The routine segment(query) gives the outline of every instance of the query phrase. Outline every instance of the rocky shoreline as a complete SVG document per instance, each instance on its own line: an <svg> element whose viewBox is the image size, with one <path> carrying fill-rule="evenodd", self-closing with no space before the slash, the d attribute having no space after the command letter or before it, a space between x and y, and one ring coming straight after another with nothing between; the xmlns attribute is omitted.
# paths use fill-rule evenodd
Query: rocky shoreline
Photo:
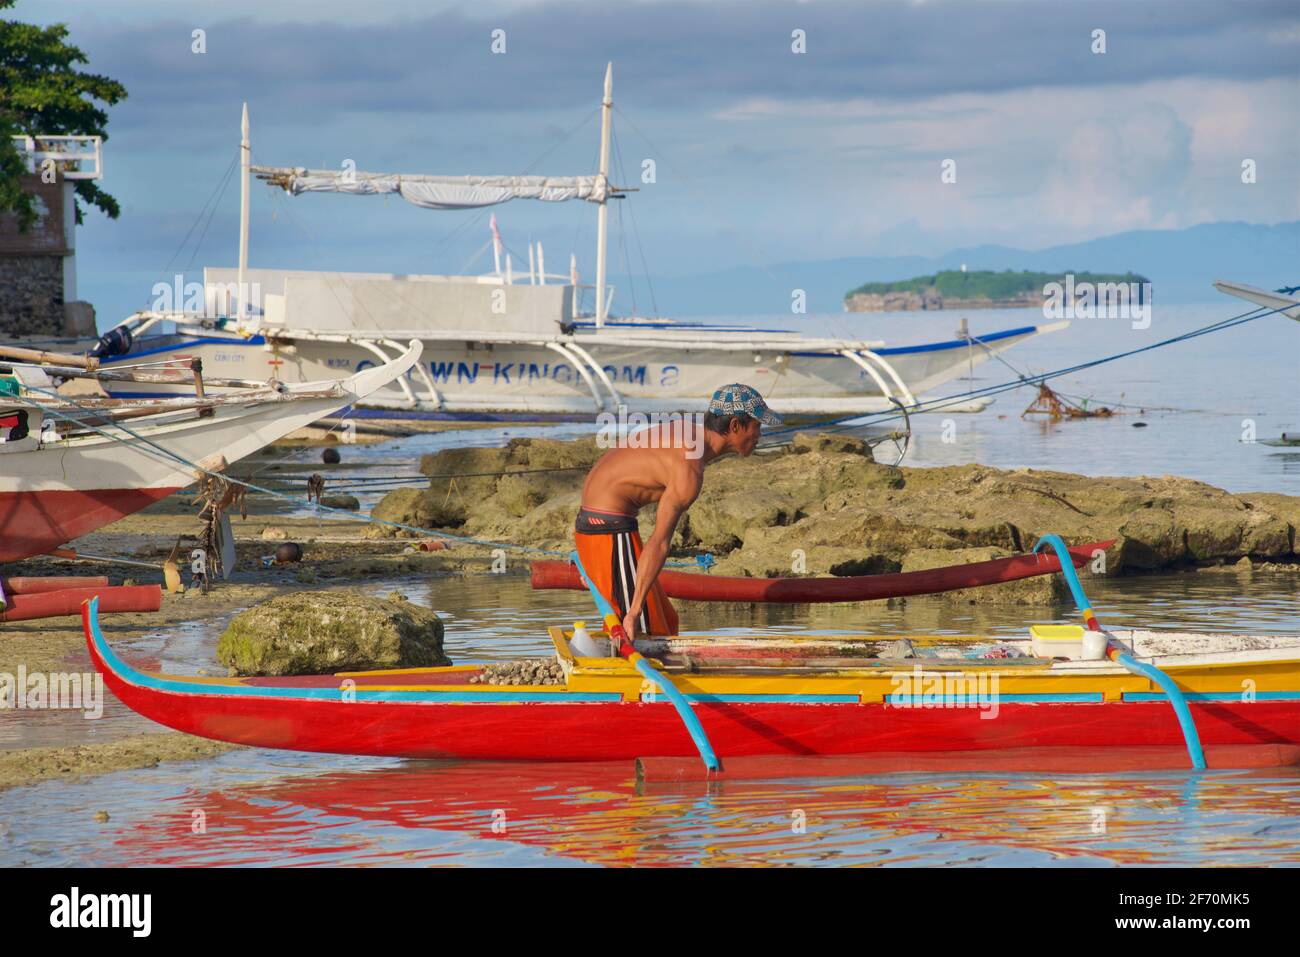
<svg viewBox="0 0 1300 957"><path fill-rule="evenodd" d="M1115 574L1216 566L1246 561L1287 566L1299 562L1300 497L1272 493L1233 494L1202 482L1172 476L1099 478L1035 469L1002 470L976 464L930 468L901 468L875 463L866 444L853 438L800 433L790 446L746 461L731 457L710 465L703 492L682 521L673 542L675 556L714 555L714 574L761 577L878 574L982 560L1029 550L1039 536L1053 531L1071 542L1115 539L1099 571ZM431 478L428 489L406 488L387 494L372 514L393 522L469 537L552 548L568 548L583 473L602 453L593 440L563 441L520 438L499 449L450 449L422 457L420 470ZM654 515L653 507L642 513L642 533L648 534ZM411 534L377 527L375 534Z"/></svg>

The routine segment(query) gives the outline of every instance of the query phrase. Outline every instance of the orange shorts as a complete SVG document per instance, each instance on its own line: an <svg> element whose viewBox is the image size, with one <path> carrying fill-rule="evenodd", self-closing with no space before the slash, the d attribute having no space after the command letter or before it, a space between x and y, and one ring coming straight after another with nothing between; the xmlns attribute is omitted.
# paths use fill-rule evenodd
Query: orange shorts
<svg viewBox="0 0 1300 957"><path fill-rule="evenodd" d="M634 516L623 516L583 509L580 513L578 528L575 532L575 543L583 567L599 591L615 608L621 620L636 591L636 567L643 547ZM679 628L678 615L657 581L648 592L638 623L638 635L659 636L677 635Z"/></svg>

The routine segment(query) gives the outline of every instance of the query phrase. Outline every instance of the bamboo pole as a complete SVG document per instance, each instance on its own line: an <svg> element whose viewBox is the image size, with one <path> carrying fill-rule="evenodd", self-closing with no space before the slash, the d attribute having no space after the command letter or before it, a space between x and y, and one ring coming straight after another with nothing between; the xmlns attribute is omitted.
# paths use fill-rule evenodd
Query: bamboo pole
<svg viewBox="0 0 1300 957"><path fill-rule="evenodd" d="M81 368L56 365L45 365L44 370L51 375L69 378L84 378L114 381L181 385L184 381L181 377L155 373L100 369L90 371ZM268 389L273 387L266 381L235 379L205 378L204 382L208 386L219 388L252 389ZM4 364L0 364L0 372L9 372L12 368Z"/></svg>
<svg viewBox="0 0 1300 957"><path fill-rule="evenodd" d="M95 371L98 367L100 362L97 358L27 349L19 347L7 346L0 346L0 358L8 358L19 362L45 365L56 364L73 367L85 371Z"/></svg>

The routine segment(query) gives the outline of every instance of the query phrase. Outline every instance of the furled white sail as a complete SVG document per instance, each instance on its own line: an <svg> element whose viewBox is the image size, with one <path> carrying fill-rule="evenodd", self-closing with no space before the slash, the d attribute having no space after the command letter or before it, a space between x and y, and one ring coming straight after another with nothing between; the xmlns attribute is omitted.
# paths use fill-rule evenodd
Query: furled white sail
<svg viewBox="0 0 1300 957"><path fill-rule="evenodd" d="M607 179L601 175L569 177L529 176L445 176L322 170L253 166L253 171L258 177L294 195L307 192L330 192L360 194L398 194L413 205L431 209L464 209L496 205L515 199L532 199L550 202L560 202L577 199L603 203L611 192Z"/></svg>

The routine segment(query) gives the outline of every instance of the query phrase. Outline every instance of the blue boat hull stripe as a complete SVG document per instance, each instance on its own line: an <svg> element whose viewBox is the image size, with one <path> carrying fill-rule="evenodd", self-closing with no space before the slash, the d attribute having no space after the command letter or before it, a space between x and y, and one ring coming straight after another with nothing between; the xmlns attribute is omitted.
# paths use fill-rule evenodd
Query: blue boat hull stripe
<svg viewBox="0 0 1300 957"><path fill-rule="evenodd" d="M92 635L98 652L110 669L129 683L154 690L200 697L260 697L293 700L319 700L345 702L344 691L340 688L294 688L242 685L215 685L184 681L138 671L121 660L103 638L97 618L97 601L92 603L90 619ZM358 687L347 692L346 702L486 703L497 702L532 703L574 703L619 701L623 697L618 693L603 692L467 691L368 691Z"/></svg>
<svg viewBox="0 0 1300 957"><path fill-rule="evenodd" d="M1244 691L1227 692L1184 692L1185 699L1192 702L1218 702L1247 703L1251 699L1258 701L1300 701L1300 691L1255 692L1248 697ZM1168 701L1168 696L1162 692L1127 692L1123 694L1124 701L1141 702Z"/></svg>
<svg viewBox="0 0 1300 957"><path fill-rule="evenodd" d="M1104 699L1103 693L1000 693L982 695L978 693L964 694L945 694L937 688L933 694L893 694L887 697L887 703L896 707L930 708L939 707L946 701L969 701L981 705L988 704L1083 703L1102 703Z"/></svg>
<svg viewBox="0 0 1300 957"><path fill-rule="evenodd" d="M196 337L187 336L181 341L138 351L133 350L121 355L106 357L100 361L102 366L120 362L133 361L142 357L169 352L186 352L198 346L211 344L225 346L261 346L265 344L264 336L256 335L248 338Z"/></svg>

